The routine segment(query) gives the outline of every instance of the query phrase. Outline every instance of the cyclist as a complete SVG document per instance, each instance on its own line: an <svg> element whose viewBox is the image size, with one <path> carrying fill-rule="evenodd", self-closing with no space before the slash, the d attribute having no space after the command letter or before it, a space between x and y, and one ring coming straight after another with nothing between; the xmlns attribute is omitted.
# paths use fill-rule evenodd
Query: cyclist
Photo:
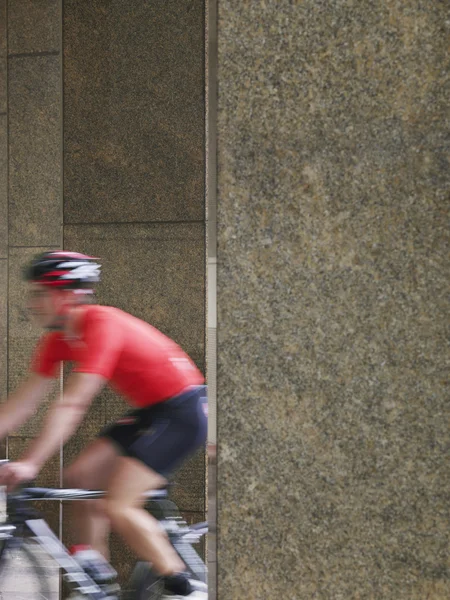
<svg viewBox="0 0 450 600"><path fill-rule="evenodd" d="M29 376L0 408L0 440L32 416L47 394L51 380L59 375L60 361L71 361L75 365L65 384L62 399L58 397L47 414L42 431L17 462L10 463L0 471L0 483L12 488L23 482L34 479L43 465L76 431L91 403L107 383L121 393L134 409L101 432L98 438L87 446L67 469L65 483L71 487L108 490L102 505L98 500L79 503L75 523L76 541L91 548L89 561L98 560L98 569L91 565L99 580L109 557L107 540L110 527L117 532L142 560L149 561L164 580L166 597L206 598L206 594L195 590L185 571L185 566L155 519L144 510L142 496L145 491L164 487L167 477L186 457L205 444L207 431L206 390L202 374L178 345L152 326L118 309L91 303L89 299L100 276L100 264L92 257L68 251L50 251L37 256L24 270L29 286L29 309L35 321L46 330L35 351Z"/></svg>

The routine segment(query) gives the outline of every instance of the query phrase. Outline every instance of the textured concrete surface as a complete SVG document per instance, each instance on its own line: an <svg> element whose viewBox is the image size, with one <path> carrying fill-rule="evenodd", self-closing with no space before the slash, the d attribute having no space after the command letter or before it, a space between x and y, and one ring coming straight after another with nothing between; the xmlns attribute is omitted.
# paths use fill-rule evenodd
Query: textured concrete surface
<svg viewBox="0 0 450 600"><path fill-rule="evenodd" d="M7 41L6 18L6 0L0 0L0 113L5 113L7 105L7 56L6 58L7 50Z"/></svg>
<svg viewBox="0 0 450 600"><path fill-rule="evenodd" d="M84 2L69 0L64 3L64 106L65 222L97 223L132 221L184 221L204 220L204 9L202 0L194 0L181 4L177 1L128 3L114 0L106 5L102 1Z"/></svg>
<svg viewBox="0 0 450 600"><path fill-rule="evenodd" d="M0 258L7 258L7 234L8 228L7 217L8 213L7 200L7 190L8 186L7 173L7 116L3 114L0 118Z"/></svg>
<svg viewBox="0 0 450 600"><path fill-rule="evenodd" d="M58 0L41 0L37 2L33 0L8 0L8 54L15 54L60 51L61 12L60 7L62 3Z"/></svg>
<svg viewBox="0 0 450 600"><path fill-rule="evenodd" d="M10 59L8 73L9 87L9 244L13 246L59 245L61 238L62 213L61 190L61 135L60 58L56 56L36 56Z"/></svg>
<svg viewBox="0 0 450 600"><path fill-rule="evenodd" d="M449 242L448 238L449 146L448 92L450 72L448 58L449 12L443 2L384 2L294 3L284 0L275 4L219 2L219 110L218 353L219 495L218 594L221 600L276 598L439 600L450 597L448 494L450 490L446 454L448 443L448 355L445 333L448 327Z"/></svg>
<svg viewBox="0 0 450 600"><path fill-rule="evenodd" d="M195 453L176 473L173 478L175 483L174 487L170 491L170 497L177 505L181 511L204 513L205 509L205 450L202 448Z"/></svg>

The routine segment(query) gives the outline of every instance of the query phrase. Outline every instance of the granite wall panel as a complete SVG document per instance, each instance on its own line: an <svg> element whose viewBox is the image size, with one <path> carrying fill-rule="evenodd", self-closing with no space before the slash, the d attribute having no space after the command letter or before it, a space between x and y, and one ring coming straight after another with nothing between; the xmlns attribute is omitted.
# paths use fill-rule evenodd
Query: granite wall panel
<svg viewBox="0 0 450 600"><path fill-rule="evenodd" d="M7 258L8 232L8 201L7 197L8 181L8 164L7 131L7 115L0 115L0 258Z"/></svg>
<svg viewBox="0 0 450 600"><path fill-rule="evenodd" d="M61 0L41 0L37 2L33 0L8 0L8 54L26 54L61 51Z"/></svg>
<svg viewBox="0 0 450 600"><path fill-rule="evenodd" d="M0 114L6 113L7 101L7 39L6 16L6 0L1 0L0 3Z"/></svg>
<svg viewBox="0 0 450 600"><path fill-rule="evenodd" d="M445 342L448 325L449 238L448 215L450 127L447 97L450 81L448 51L448 7L441 2L385 2L295 3L284 0L275 4L219 2L218 233L218 413L219 435L218 472L218 594L221 600L276 598L444 599L450 595L448 560L449 530L447 499L450 485L444 454L448 439L448 353Z"/></svg>
<svg viewBox="0 0 450 600"><path fill-rule="evenodd" d="M10 246L47 246L61 244L62 207L61 196L61 89L60 56L46 55L44 56L16 57L9 60L9 240Z"/></svg>
<svg viewBox="0 0 450 600"><path fill-rule="evenodd" d="M130 3L114 0L110 2L69 0L64 3L64 77L65 223L78 222L88 223L204 220L204 1L198 0L180 3L176 0Z"/></svg>

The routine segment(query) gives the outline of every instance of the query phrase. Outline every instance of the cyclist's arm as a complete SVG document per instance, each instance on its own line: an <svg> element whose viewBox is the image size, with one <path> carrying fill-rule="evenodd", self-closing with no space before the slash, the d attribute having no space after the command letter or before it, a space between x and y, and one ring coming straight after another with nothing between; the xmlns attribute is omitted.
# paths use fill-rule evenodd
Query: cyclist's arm
<svg viewBox="0 0 450 600"><path fill-rule="evenodd" d="M52 383L52 379L33 373L14 391L0 407L0 439L2 439L24 423L33 415L46 396Z"/></svg>
<svg viewBox="0 0 450 600"><path fill-rule="evenodd" d="M59 448L61 443L65 443L73 434L80 424L92 401L104 386L107 380L103 376L90 373L71 373L63 392L63 400L56 400L46 417L43 428L39 436L30 445L22 459L32 463L40 468Z"/></svg>

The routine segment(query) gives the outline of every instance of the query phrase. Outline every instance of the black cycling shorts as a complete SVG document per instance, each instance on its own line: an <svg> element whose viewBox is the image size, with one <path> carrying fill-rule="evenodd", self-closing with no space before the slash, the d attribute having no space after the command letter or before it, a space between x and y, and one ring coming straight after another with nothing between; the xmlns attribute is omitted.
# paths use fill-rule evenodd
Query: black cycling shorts
<svg viewBox="0 0 450 600"><path fill-rule="evenodd" d="M198 386L166 401L140 409L130 411L113 423L102 430L98 437L107 437L119 448L122 454L136 458L161 475L166 476L174 470L190 455L207 442L207 397L206 386Z"/></svg>

